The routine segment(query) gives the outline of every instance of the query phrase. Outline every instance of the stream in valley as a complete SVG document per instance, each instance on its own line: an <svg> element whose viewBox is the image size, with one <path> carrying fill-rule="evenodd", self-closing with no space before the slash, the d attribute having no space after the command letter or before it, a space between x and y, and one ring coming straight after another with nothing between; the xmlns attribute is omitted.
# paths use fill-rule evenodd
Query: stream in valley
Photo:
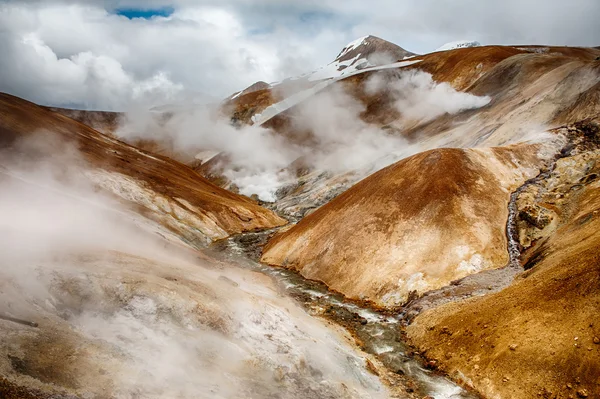
<svg viewBox="0 0 600 399"><path fill-rule="evenodd" d="M354 336L361 350L377 357L392 375L397 376L395 384L402 385L394 387L396 391L404 391L411 397L421 398L428 397L436 399L474 399L478 396L468 392L436 371L429 369L419 357L405 342L400 325L402 318L401 312L392 313L375 310L345 298L343 295L330 291L325 284L305 279L297 272L283 268L273 267L259 263L260 247L275 230L242 234L213 244L216 256L229 263L263 273L273 278L284 293L298 301L308 313L316 317L323 317L344 327Z"/></svg>

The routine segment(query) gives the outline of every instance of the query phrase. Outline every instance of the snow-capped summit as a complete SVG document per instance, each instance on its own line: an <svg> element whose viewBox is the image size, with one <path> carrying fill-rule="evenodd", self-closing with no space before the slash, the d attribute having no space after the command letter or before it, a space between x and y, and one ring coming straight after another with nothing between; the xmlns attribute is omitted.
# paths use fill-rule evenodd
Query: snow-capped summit
<svg viewBox="0 0 600 399"><path fill-rule="evenodd" d="M397 45L375 36L370 35L354 40L346 45L334 61L340 63L352 60L356 61L350 65L366 61L374 65L395 62L414 55L415 54L404 49Z"/></svg>
<svg viewBox="0 0 600 399"><path fill-rule="evenodd" d="M460 48L475 47L482 46L480 45L482 44L477 41L473 41L462 40L458 41L455 41L447 43L440 47L435 50L435 52L440 51L445 51Z"/></svg>
<svg viewBox="0 0 600 399"><path fill-rule="evenodd" d="M334 61L312 73L308 78L312 81L339 77L353 73L361 69L389 64L414 56L415 54L404 49L397 45L382 39L375 36L369 35L357 39L349 43L343 48Z"/></svg>

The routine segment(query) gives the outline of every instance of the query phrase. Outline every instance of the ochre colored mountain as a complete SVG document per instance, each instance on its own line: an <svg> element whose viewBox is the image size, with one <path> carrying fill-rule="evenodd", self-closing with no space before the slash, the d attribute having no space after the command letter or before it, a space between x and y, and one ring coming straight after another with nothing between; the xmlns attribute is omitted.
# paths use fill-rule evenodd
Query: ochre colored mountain
<svg viewBox="0 0 600 399"><path fill-rule="evenodd" d="M363 120L402 135L423 151L371 175L320 207L290 228L270 239L261 258L266 263L292 268L353 298L375 301L376 305L392 307L411 300L410 309L431 309L416 317L408 332L415 346L440 368L488 398L573 397L595 397L600 395L599 367L600 335L594 315L600 312L596 223L600 205L598 201L597 173L600 112L600 64L597 49L532 46L488 46L454 50L414 57L421 62L401 68L431 72L434 81L450 83L456 89L491 98L489 105L453 115L443 115L426 123L406 124L387 92L371 94L364 88L371 75L381 74L390 83L398 76L394 70L361 73L335 83L364 103ZM517 233L524 254L516 261L527 269L511 283L513 271L508 267L507 226L510 194L526 184L517 203ZM270 126L286 135L294 135L291 109L269 121ZM287 205L312 197L306 178L300 191L280 200ZM546 144L543 151L535 144L511 144L529 140L530 132L551 131L548 136L533 141ZM315 180L314 194L323 192L324 180ZM540 183L527 182L539 175Z"/></svg>
<svg viewBox="0 0 600 399"><path fill-rule="evenodd" d="M542 53L528 51L529 47L475 47L425 55L422 62L404 68L422 68L441 81L447 81L474 94L490 96L490 104L482 108L451 115L444 115L424 125L397 131L424 150L441 147L477 147L477 150L438 149L434 160L425 152L403 160L366 178L271 241L265 249L263 262L298 269L305 277L320 280L337 290L352 297L372 300L384 307L403 304L412 290L421 293L447 285L450 281L481 270L499 268L508 263L505 234L509 194L545 167L562 145L561 138L546 138L545 156L536 145L505 146L526 139L530 125L551 127L560 123L577 122L566 115L578 118L597 116L597 86L600 81L600 63L594 60L595 49L551 48ZM348 86L347 91L364 102L371 123L395 125L388 108L389 98L364 96L363 83L369 74L385 73L390 82L398 78L392 71L362 73L338 82Z"/></svg>
<svg viewBox="0 0 600 399"><path fill-rule="evenodd" d="M507 262L505 227L510 193L528 179L536 175L544 160L535 155L539 148L535 146L520 145L477 150L441 149L424 152L403 160L368 177L302 220L295 226L272 239L265 249L262 259L265 263L297 269L304 277L325 282L328 286L353 298L370 300L381 306L398 306L405 302L411 290L420 293L445 286L454 280L475 272L504 266Z"/></svg>

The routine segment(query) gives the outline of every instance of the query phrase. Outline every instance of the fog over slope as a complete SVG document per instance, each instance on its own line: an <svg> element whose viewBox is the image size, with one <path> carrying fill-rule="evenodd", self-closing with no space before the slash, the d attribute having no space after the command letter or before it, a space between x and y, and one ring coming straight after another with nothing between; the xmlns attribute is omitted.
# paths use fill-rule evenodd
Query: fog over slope
<svg viewBox="0 0 600 399"><path fill-rule="evenodd" d="M224 175L245 195L257 194L261 200L274 201L276 191L294 178L284 169L300 157L308 168L337 173L353 171L364 167L390 153L403 150L407 147L407 141L376 126L365 123L360 117L366 110L363 104L339 86L335 85L311 96L309 101L301 102L289 112L296 132L310 132L310 139L304 143L301 138L285 138L264 127L247 125L236 127L216 110L201 108L178 112L166 120L157 113L138 111L127 114L124 122L116 132L117 136L127 141L146 140L167 143L177 153L189 153L207 151L227 154L228 164ZM446 83L435 83L430 74L417 71L400 72L393 85L389 86L376 74L369 80L367 89L371 95L386 91L394 97L394 105L404 118L412 123L425 123L443 114L454 114L463 110L479 108L491 100L484 96L480 97L458 92Z"/></svg>
<svg viewBox="0 0 600 399"><path fill-rule="evenodd" d="M85 162L75 146L63 145L59 160L37 162L27 155L54 149L45 136L38 135L19 143L16 151L2 151L0 165L0 229L3 239L0 245L0 319L15 318L37 323L37 328L1 320L0 367L3 376L12 378L20 384L52 391L93 395L196 398L267 397L273 395L302 398L345 397L387 397L381 383L363 368L364 360L349 346L343 333L326 327L323 322L311 318L293 302L279 294L277 288L264 276L213 260L193 250L160 226L143 218L108 192L92 184L80 171Z"/></svg>

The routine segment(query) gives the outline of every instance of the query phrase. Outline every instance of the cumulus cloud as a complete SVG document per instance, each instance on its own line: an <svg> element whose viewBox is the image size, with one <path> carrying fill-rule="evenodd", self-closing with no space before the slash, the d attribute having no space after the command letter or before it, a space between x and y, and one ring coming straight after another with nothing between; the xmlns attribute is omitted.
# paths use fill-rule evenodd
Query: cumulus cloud
<svg viewBox="0 0 600 399"><path fill-rule="evenodd" d="M305 71L311 65L301 66L314 56L309 43L302 43L290 36L288 31L282 27L273 35L249 32L238 15L227 8L201 4L177 9L171 16L148 19L130 19L110 12L96 2L9 2L0 5L0 49L4 55L0 61L0 90L49 105L111 110L122 110L134 101L148 106L183 102L202 103L216 101L258 80L275 80L284 78L290 72Z"/></svg>
<svg viewBox="0 0 600 399"><path fill-rule="evenodd" d="M374 34L418 53L430 52L446 42L461 39L473 39L485 44L546 44L595 46L600 44L600 30L596 16L600 14L600 3L594 0L578 0L573 2L532 0L496 2L492 3L467 0L441 6L437 0L403 1L378 0L374 3L355 0L340 2L332 0L302 2L259 0L248 1L134 0L67 0L33 1L6 1L0 4L0 49L3 55L0 65L0 89L44 104L120 110L133 101L144 101L149 105L188 101L201 102L216 101L259 80L275 81L312 70L330 61L346 43L360 36ZM125 7L145 8L173 6L173 15L148 19L131 19L115 14L115 10Z"/></svg>

